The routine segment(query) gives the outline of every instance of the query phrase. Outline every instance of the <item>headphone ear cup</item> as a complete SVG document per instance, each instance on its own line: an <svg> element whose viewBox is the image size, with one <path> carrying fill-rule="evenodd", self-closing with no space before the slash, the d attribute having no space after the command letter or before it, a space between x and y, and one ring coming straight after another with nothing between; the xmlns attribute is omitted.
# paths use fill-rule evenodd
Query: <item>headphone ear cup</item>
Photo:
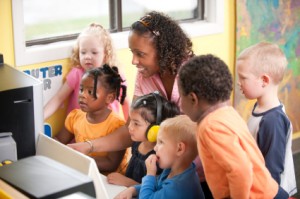
<svg viewBox="0 0 300 199"><path fill-rule="evenodd" d="M147 140L150 142L156 142L158 133L160 126L158 125L150 125L146 133Z"/></svg>

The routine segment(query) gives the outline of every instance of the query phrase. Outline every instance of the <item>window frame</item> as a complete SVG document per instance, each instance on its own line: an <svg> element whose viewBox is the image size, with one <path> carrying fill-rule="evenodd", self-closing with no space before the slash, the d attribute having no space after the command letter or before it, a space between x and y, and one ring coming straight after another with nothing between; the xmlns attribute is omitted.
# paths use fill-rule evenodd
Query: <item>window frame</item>
<svg viewBox="0 0 300 199"><path fill-rule="evenodd" d="M63 59L69 58L73 45L75 41L73 40L62 41L49 44L30 46L26 47L25 34L24 29L25 23L24 25L23 0L12 0L13 32L15 63L16 67L22 66ZM205 0L205 20L190 22L181 22L180 24L183 29L191 38L196 37L214 34L222 33L224 30L224 0ZM129 31L111 33L112 38L116 49L121 49L128 48L128 37Z"/></svg>

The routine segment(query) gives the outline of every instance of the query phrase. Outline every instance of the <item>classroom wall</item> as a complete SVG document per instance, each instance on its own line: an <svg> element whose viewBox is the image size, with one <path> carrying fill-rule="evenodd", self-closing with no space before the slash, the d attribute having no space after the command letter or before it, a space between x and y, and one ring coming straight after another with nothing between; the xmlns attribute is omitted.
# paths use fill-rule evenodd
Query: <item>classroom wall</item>
<svg viewBox="0 0 300 199"><path fill-rule="evenodd" d="M195 53L197 55L210 53L218 56L228 64L231 71L234 72L235 46L235 5L234 1L224 1L225 8L224 15L224 32L217 34L192 38ZM14 53L12 11L11 0L0 0L0 53L4 54L5 63L14 66ZM128 91L128 95L131 100L132 97L136 72L136 68L131 63L132 54L129 49L119 49L117 54L124 72L127 79ZM64 78L69 68L69 62L67 58L63 60L54 60L50 62L40 63L17 68L21 70L34 69L49 66L62 65L63 69L63 73L62 75ZM52 126L52 133L55 135L63 125L66 103L65 106L58 111L50 118L46 122Z"/></svg>
<svg viewBox="0 0 300 199"><path fill-rule="evenodd" d="M0 2L0 53L4 55L5 63L6 63L13 66L14 64L14 56L13 41L13 37L12 18L12 11L11 13L12 8L11 4L11 0L3 0L1 1Z"/></svg>

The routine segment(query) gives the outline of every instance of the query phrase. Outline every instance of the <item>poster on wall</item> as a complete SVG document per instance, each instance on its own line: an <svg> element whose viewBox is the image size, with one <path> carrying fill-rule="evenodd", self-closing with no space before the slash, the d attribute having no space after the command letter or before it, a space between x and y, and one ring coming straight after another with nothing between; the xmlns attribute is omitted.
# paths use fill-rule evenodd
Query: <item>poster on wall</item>
<svg viewBox="0 0 300 199"><path fill-rule="evenodd" d="M241 0L236 1L237 14L236 47L236 56L238 56L242 50L252 45L262 41L272 42L278 44L285 54L288 60L288 67L284 78L279 87L279 98L284 105L286 110L286 112L292 123L294 132L300 132L300 110L299 106L300 98L300 0L273 0L263 1ZM243 118L247 120L252 110L255 101L250 101L245 98L240 91L238 86L235 86L235 92L234 105ZM238 79L236 72L235 74L235 79Z"/></svg>
<svg viewBox="0 0 300 199"><path fill-rule="evenodd" d="M22 71L42 81L43 83L43 99L44 105L43 103L44 107L50 99L56 94L62 85L63 84L62 71L62 65L54 65L50 66L45 66L38 68L30 69ZM44 133L49 136L52 137L53 134L51 125L50 124L45 122L44 125Z"/></svg>
<svg viewBox="0 0 300 199"><path fill-rule="evenodd" d="M54 65L52 66L47 66L39 68L25 70L22 72L24 72L42 81L43 82L43 86L44 94L43 99L44 105L54 96L62 85L62 65Z"/></svg>

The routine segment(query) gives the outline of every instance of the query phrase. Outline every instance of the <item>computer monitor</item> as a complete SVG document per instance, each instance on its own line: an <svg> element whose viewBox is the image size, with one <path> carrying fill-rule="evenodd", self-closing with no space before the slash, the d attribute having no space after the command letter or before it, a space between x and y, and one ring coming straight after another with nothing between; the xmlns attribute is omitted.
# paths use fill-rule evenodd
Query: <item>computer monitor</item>
<svg viewBox="0 0 300 199"><path fill-rule="evenodd" d="M30 156L35 155L35 146L38 134L44 132L43 127L43 82L15 68L3 63L0 63L0 82L1 80L0 89L0 134L3 132L11 132L13 138L16 143L17 153L17 158L20 159Z"/></svg>
<svg viewBox="0 0 300 199"><path fill-rule="evenodd" d="M126 189L125 186L114 185L107 182L106 176L100 173L96 164L95 160L88 156L80 153L61 143L41 133L38 137L36 155L45 156L52 159L57 161L74 169L88 176L93 179L94 186L96 191L97 198L105 199L109 199L114 198L117 194Z"/></svg>

